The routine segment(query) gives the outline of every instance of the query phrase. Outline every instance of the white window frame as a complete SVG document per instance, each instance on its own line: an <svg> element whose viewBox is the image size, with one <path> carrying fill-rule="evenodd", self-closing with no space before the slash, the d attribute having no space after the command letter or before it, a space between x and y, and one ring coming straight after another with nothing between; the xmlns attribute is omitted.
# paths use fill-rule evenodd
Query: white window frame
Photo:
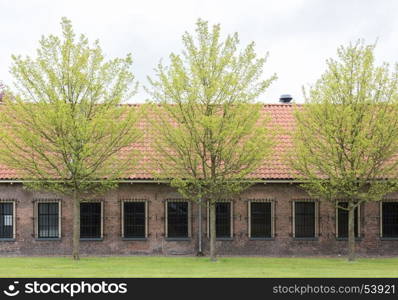
<svg viewBox="0 0 398 300"><path fill-rule="evenodd" d="M230 204L230 237L228 237L232 239L234 235L234 201L232 200L223 200L215 202L218 203L229 202ZM207 238L210 238L210 204L211 203L207 202L207 223L206 221L207 227L206 225ZM227 238L225 238L215 237L217 238L215 239L222 240Z"/></svg>
<svg viewBox="0 0 398 300"><path fill-rule="evenodd" d="M146 199L121 199L120 204L121 202L121 234L122 238L126 239L130 239L132 240L137 239L135 240L143 239L141 238L137 238L125 237L124 228L124 203L129 202L140 202L145 204L145 235L143 238L148 238L148 230L149 224L148 219L148 202L150 202Z"/></svg>
<svg viewBox="0 0 398 300"><path fill-rule="evenodd" d="M337 207L338 203L343 202L347 203L349 201L338 200L340 201L336 201L335 216L335 234L336 238L341 239L346 239L346 238L338 236L338 212L339 208ZM358 229L358 237L354 237L357 238L361 238L361 207L360 203L357 207L358 215L357 225Z"/></svg>
<svg viewBox="0 0 398 300"><path fill-rule="evenodd" d="M164 209L165 219L164 217L165 223L164 222L165 234L165 238L174 239L179 240L177 239L191 238L192 236L192 227L191 208L191 201L185 200L187 199L182 199L178 198L174 199L170 198L171 199L167 199L163 202L165 203ZM168 202L184 202L188 203L188 213L187 211L188 217L188 236L179 238L177 237L169 237L168 232Z"/></svg>
<svg viewBox="0 0 398 300"><path fill-rule="evenodd" d="M293 238L306 240L305 239L315 239L319 237L319 201L315 199L294 199L292 202L292 234ZM311 202L315 204L314 211L315 209L314 219L315 217L315 222L314 227L315 225L314 236L312 237L296 237L295 226L295 203L298 202Z"/></svg>
<svg viewBox="0 0 398 300"><path fill-rule="evenodd" d="M251 238L251 203L271 203L271 237L265 237L265 239L272 238L276 237L275 236L275 203L274 199L269 199L265 198L267 199L248 199L248 237ZM256 239L264 239L260 237L261 238L253 238Z"/></svg>
<svg viewBox="0 0 398 300"><path fill-rule="evenodd" d="M15 240L16 238L16 201L18 200L12 199L0 199L0 203L12 203L13 207L13 233L12 238L0 238L0 241L4 241Z"/></svg>
<svg viewBox="0 0 398 300"><path fill-rule="evenodd" d="M34 202L34 210L35 230L35 238L40 240L44 240L59 239L62 237L62 200L60 199L35 199ZM39 223L38 209L39 203L58 203L58 237L56 238L43 238L39 237L39 231L38 227Z"/></svg>
<svg viewBox="0 0 398 300"><path fill-rule="evenodd" d="M79 208L80 209L81 209L80 204L83 203L100 203L101 205L101 233L99 238L81 238L80 236L80 240L85 241L96 240L100 239L101 241L104 237L104 217L105 219L104 212L104 200L99 200L95 199L93 200L84 200L80 201ZM81 213L80 216L81 218Z"/></svg>

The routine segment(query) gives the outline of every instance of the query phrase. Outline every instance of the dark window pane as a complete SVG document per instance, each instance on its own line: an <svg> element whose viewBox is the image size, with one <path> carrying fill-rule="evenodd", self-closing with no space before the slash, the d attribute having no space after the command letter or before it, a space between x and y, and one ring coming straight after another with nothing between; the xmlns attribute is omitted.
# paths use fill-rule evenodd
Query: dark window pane
<svg viewBox="0 0 398 300"><path fill-rule="evenodd" d="M14 219L13 212L13 203L0 203L0 238L13 238L13 225L14 222L13 217Z"/></svg>
<svg viewBox="0 0 398 300"><path fill-rule="evenodd" d="M38 203L38 238L59 238L59 203L53 202L55 203Z"/></svg>
<svg viewBox="0 0 398 300"><path fill-rule="evenodd" d="M173 202L167 201L167 226L168 232L167 236L170 237L182 238L183 237L188 237L188 202Z"/></svg>
<svg viewBox="0 0 398 300"><path fill-rule="evenodd" d="M338 237L341 238L347 238L348 236L348 211L340 208L338 208ZM355 237L358 237L358 208L356 207L354 211L354 225ZM339 202L338 205L342 207L347 208L348 206L348 202Z"/></svg>
<svg viewBox="0 0 398 300"><path fill-rule="evenodd" d="M229 202L220 202L216 203L216 237L218 238L222 238L231 237L231 203Z"/></svg>
<svg viewBox="0 0 398 300"><path fill-rule="evenodd" d="M398 237L398 202L383 202L382 205L382 236L385 237L394 237L394 238Z"/></svg>
<svg viewBox="0 0 398 300"><path fill-rule="evenodd" d="M95 203L85 202L80 204L80 212L81 216L80 225L80 238L101 238L101 203Z"/></svg>
<svg viewBox="0 0 398 300"><path fill-rule="evenodd" d="M250 210L251 218L250 216L251 224L250 223L251 231L251 237L257 238L269 238L272 236L271 227L272 229L271 210L271 202L251 202L250 205L251 212Z"/></svg>
<svg viewBox="0 0 398 300"><path fill-rule="evenodd" d="M48 206L49 210L49 213L52 215L58 214L58 203L53 203Z"/></svg>
<svg viewBox="0 0 398 300"><path fill-rule="evenodd" d="M146 222L145 217L145 202L124 202L124 237L129 238L145 238L145 226Z"/></svg>
<svg viewBox="0 0 398 300"><path fill-rule="evenodd" d="M38 210L40 216L40 214L44 214L48 213L48 207L47 205L43 203L39 203L38 206Z"/></svg>
<svg viewBox="0 0 398 300"><path fill-rule="evenodd" d="M315 202L295 202L295 237L300 238L308 238L315 237Z"/></svg>

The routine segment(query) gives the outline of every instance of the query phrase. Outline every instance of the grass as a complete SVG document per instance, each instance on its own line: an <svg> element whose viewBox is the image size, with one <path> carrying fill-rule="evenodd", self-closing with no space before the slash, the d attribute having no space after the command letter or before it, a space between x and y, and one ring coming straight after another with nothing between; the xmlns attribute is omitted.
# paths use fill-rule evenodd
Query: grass
<svg viewBox="0 0 398 300"><path fill-rule="evenodd" d="M363 258L351 263L342 258L291 258L235 257L223 257L214 263L207 258L187 257L144 257L133 256L129 257L86 257L76 262L67 257L0 257L0 277L398 277L398 258Z"/></svg>

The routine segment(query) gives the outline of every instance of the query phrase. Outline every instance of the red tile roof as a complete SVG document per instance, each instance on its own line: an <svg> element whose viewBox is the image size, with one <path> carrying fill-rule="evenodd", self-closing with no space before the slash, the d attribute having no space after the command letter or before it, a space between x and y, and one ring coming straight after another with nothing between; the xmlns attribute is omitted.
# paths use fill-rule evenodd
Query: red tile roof
<svg viewBox="0 0 398 300"><path fill-rule="evenodd" d="M293 129L294 123L293 111L295 106L291 104L265 104L263 108L264 113L267 113L271 118L271 125L277 125L280 129L280 134L277 135L277 142L271 158L259 168L250 176L252 179L265 180L273 180L292 179L292 171L282 161L281 155L291 146L291 141L287 132ZM151 180L154 178L145 167L148 157L145 153L149 153L150 147L148 139L143 139L145 140L132 146L136 148L145 155L140 160L137 167L135 167L131 175L128 176L127 180ZM18 180L17 171L0 165L0 180ZM141 122L140 127L145 130L145 122Z"/></svg>
<svg viewBox="0 0 398 300"><path fill-rule="evenodd" d="M277 136L277 142L270 159L255 172L252 175L253 178L262 179L292 179L293 172L282 160L283 155L291 146L291 139L288 133L293 130L294 124L294 119L293 112L295 108L295 105L289 104L266 104L263 109L271 118L271 124L276 125L277 130L280 132Z"/></svg>

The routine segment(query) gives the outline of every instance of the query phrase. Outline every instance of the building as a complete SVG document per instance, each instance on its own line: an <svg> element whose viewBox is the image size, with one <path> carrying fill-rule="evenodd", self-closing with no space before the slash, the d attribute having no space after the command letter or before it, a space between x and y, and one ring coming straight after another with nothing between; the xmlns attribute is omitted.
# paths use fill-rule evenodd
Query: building
<svg viewBox="0 0 398 300"><path fill-rule="evenodd" d="M347 250L347 229L348 217L345 211L335 209L333 205L310 198L292 178L292 172L281 162L280 155L290 144L288 135L280 135L278 148L272 162L258 169L252 178L256 183L248 190L231 201L217 203L217 248L220 255L262 255L279 256L334 255L345 254ZM149 174L141 173L122 180L118 189L110 192L101 198L81 203L81 254L89 255L195 255L199 249L206 253L209 249L207 206L184 201L175 190L162 183L156 183ZM25 190L13 170L0 167L0 255L69 255L72 250L72 201L66 197L61 199L53 195ZM398 194L388 195L381 203L367 203L357 209L356 218L357 252L362 255L398 255ZM292 104L264 104L264 111L269 112L275 123L288 130L293 127Z"/></svg>

